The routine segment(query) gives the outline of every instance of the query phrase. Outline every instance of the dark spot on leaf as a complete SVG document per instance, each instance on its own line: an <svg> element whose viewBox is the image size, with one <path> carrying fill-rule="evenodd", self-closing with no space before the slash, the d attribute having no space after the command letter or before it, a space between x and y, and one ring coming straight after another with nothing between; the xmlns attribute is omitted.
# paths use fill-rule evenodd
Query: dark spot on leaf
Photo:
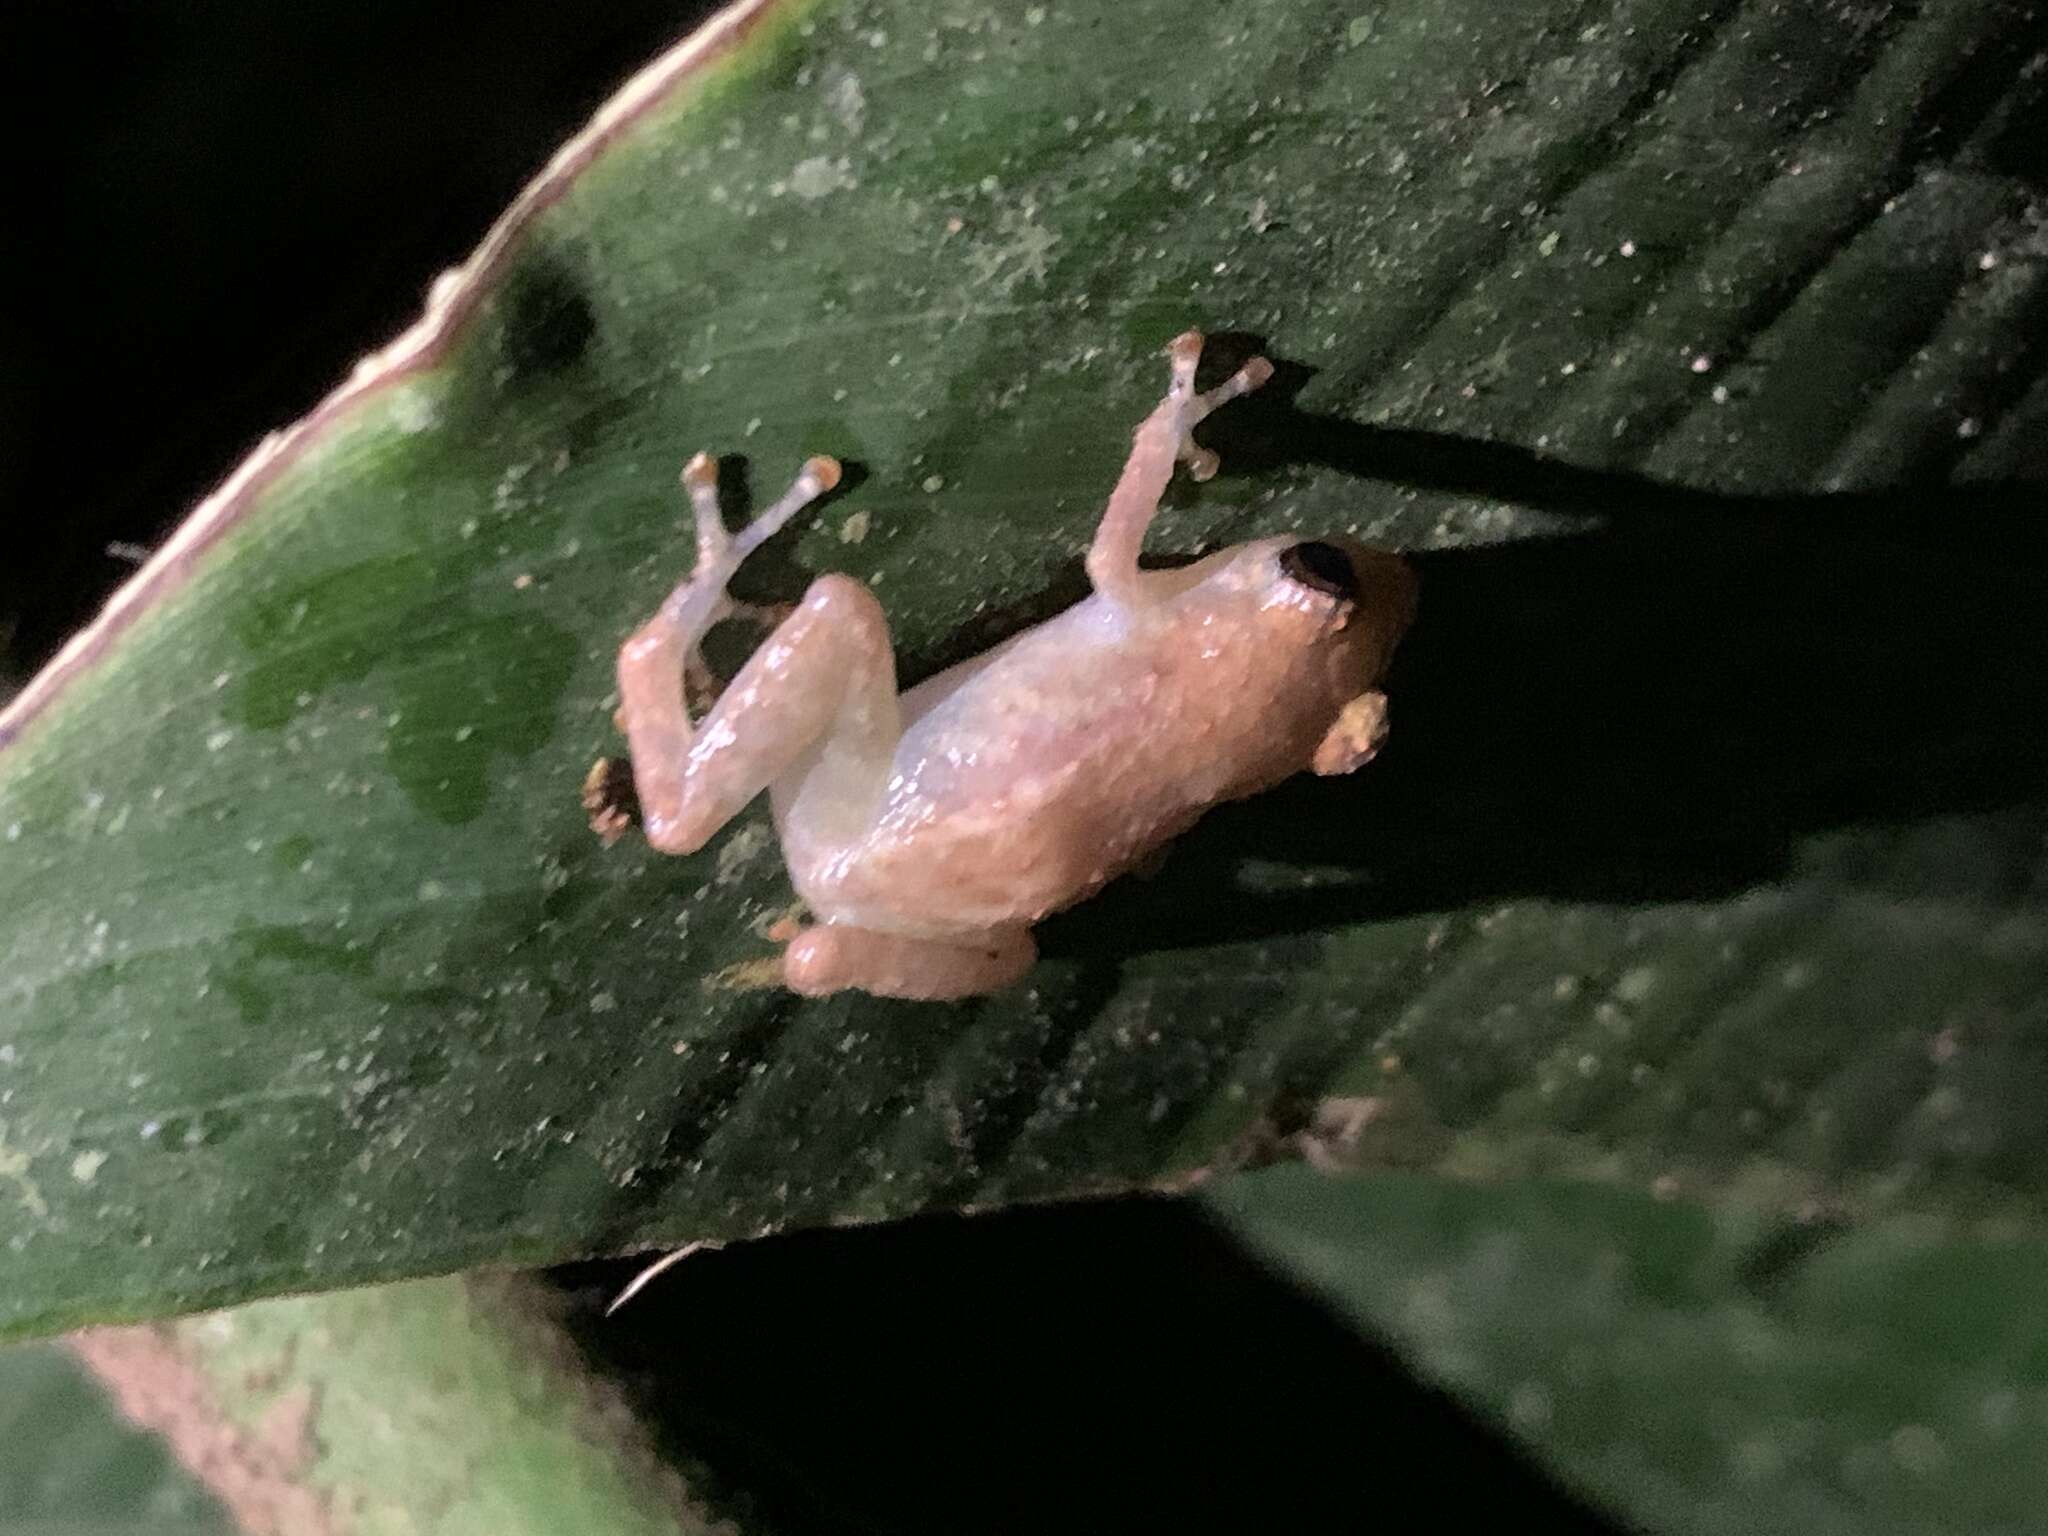
<svg viewBox="0 0 2048 1536"><path fill-rule="evenodd" d="M1803 1267L1846 1230L1846 1225L1839 1217L1788 1221L1776 1227L1759 1241L1744 1258L1739 1276L1740 1284L1748 1291L1767 1294L1800 1273Z"/></svg>
<svg viewBox="0 0 2048 1536"><path fill-rule="evenodd" d="M240 1109L221 1106L209 1106L187 1113L170 1115L158 1122L145 1142L161 1151L186 1152L219 1143L239 1128L246 1118Z"/></svg>
<svg viewBox="0 0 2048 1536"><path fill-rule="evenodd" d="M358 560L299 583L251 597L227 619L231 631L246 649L251 661L234 680L225 700L228 713L253 730L281 728L323 691L341 681L360 679L401 640L400 626L389 624L389 617L421 603L433 572L421 555L411 552Z"/></svg>
<svg viewBox="0 0 2048 1536"><path fill-rule="evenodd" d="M505 617L470 622L436 669L400 673L400 718L386 736L391 771L416 805L440 821L459 824L473 819L484 808L488 763L495 752L523 759L544 745L553 732L553 702L567 685L576 652L573 636L539 619Z"/></svg>
<svg viewBox="0 0 2048 1536"><path fill-rule="evenodd" d="M227 942L228 960L215 969L210 980L231 998L245 1024L257 1025L271 1020L280 992L309 972L333 976L368 977L371 967L369 952L337 941L327 942L310 937L299 927L277 923L240 930Z"/></svg>
<svg viewBox="0 0 2048 1536"><path fill-rule="evenodd" d="M560 372L580 359L597 331L594 309L577 275L557 257L539 252L527 258L511 275L503 302L502 351L514 370L514 379Z"/></svg>
<svg viewBox="0 0 2048 1536"><path fill-rule="evenodd" d="M482 578L472 542L437 538L410 552L360 560L284 590L252 599L229 622L251 657L226 694L227 710L252 729L280 729L336 686L388 670L394 705L384 714L386 761L408 797L437 820L457 824L478 815L484 802L487 770L494 752L523 758L543 746L553 732L554 709L574 665L575 637L532 614L476 615L470 602ZM385 530L365 530L365 538L385 536Z"/></svg>
<svg viewBox="0 0 2048 1536"><path fill-rule="evenodd" d="M300 834L286 837L278 842L272 849L273 862L282 870L292 873L308 860L319 845L310 837Z"/></svg>

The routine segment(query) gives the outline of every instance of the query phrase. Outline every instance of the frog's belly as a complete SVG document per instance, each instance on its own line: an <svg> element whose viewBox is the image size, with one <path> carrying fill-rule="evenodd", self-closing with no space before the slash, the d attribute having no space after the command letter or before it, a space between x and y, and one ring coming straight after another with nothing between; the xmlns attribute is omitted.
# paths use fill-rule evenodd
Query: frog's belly
<svg viewBox="0 0 2048 1536"><path fill-rule="evenodd" d="M1220 730L1160 734L1117 730L1105 720L1061 721L1040 715L999 736L976 735L977 750L905 764L875 825L850 847L828 851L791 848L791 869L807 902L822 917L888 931L935 935L1030 923L1085 898L1194 824L1209 806L1266 788L1302 766L1301 750L1281 733L1251 746L1239 732Z"/></svg>
<svg viewBox="0 0 2048 1536"><path fill-rule="evenodd" d="M1072 770L1024 785L986 802L920 818L916 814L879 825L856 847L818 861L797 876L799 891L819 916L879 930L936 936L1030 923L1092 894L1197 820L1208 802L1192 806L1147 795L1140 801L1105 793L1103 784L1084 785L1085 768L1077 763Z"/></svg>
<svg viewBox="0 0 2048 1536"><path fill-rule="evenodd" d="M905 695L908 722L891 764L889 787L870 828L848 845L826 849L786 845L798 889L819 916L887 931L935 935L1030 923L1088 896L1193 824L1212 804L1256 793L1306 766L1321 727L1291 700L1312 697L1292 671L1291 657L1270 647L1192 648L1170 627L1113 632L1091 599L966 668Z"/></svg>

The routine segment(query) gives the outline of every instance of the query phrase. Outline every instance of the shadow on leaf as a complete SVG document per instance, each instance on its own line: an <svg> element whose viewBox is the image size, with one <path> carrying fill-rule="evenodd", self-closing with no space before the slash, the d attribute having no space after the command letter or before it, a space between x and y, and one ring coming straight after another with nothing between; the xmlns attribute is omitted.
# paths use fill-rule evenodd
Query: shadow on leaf
<svg viewBox="0 0 2048 1536"><path fill-rule="evenodd" d="M1675 487L1637 474L1571 467L1510 446L1377 428L1296 412L1286 401L1306 376L1292 369L1272 397L1219 418L1213 440L1236 474L1306 462L1377 480L1508 501L1585 520L1583 530L1555 538L1419 553L1424 603L1389 683L1395 727L1381 759L1350 779L1298 779L1253 802L1219 809L1176 850L1169 880L1123 883L1045 931L1050 953L1183 948L1527 896L1618 902L1676 901L1725 894L1783 876L1809 835L2038 804L2048 775L2048 656L2037 631L2048 545L2039 486L1914 486L1877 494L1744 496ZM1990 879L2028 881L2024 859ZM1245 891L1244 869L1279 868Z"/></svg>

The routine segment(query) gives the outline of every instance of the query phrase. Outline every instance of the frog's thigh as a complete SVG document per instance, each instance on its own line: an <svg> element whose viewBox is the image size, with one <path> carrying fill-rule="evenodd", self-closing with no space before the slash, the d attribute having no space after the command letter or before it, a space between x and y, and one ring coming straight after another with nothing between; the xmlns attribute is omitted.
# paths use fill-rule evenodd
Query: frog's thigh
<svg viewBox="0 0 2048 1536"><path fill-rule="evenodd" d="M951 1000L995 992L1023 978L1036 959L1036 946L1027 928L1019 927L928 940L837 924L811 926L790 943L784 961L786 983L792 990L813 997L852 987L875 995L923 1000Z"/></svg>
<svg viewBox="0 0 2048 1536"><path fill-rule="evenodd" d="M752 655L677 755L662 753L657 736L633 736L634 768L650 843L670 853L695 850L754 797L807 756L820 741L830 741L826 767L838 776L883 773L899 731L893 658L885 617L871 592L852 578L830 574L813 582L801 604ZM664 697L680 701L679 680L665 679Z"/></svg>

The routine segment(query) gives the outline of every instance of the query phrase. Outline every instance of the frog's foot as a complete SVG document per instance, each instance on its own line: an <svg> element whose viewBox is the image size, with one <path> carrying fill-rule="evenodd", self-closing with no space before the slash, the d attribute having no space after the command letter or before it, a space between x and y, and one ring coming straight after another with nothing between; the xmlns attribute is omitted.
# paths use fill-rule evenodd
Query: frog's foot
<svg viewBox="0 0 2048 1536"><path fill-rule="evenodd" d="M924 939L830 923L813 926L798 934L784 954L785 983L800 995L821 996L852 987L879 996L938 1001L959 999L995 992L1023 978L1036 959L1036 946L1027 928L1018 927Z"/></svg>
<svg viewBox="0 0 2048 1536"><path fill-rule="evenodd" d="M726 592L727 583L747 557L787 524L798 512L838 485L842 469L836 460L821 455L808 460L791 488L735 535L726 529L717 499L718 461L701 451L688 462L681 476L693 509L697 557L691 575L667 597L657 617L683 646L689 667L705 675L699 646L704 634L717 622L736 611Z"/></svg>
<svg viewBox="0 0 2048 1536"><path fill-rule="evenodd" d="M1187 462L1197 480L1210 478L1218 468L1217 455L1194 444L1193 429L1219 406L1264 384L1274 372L1266 358L1253 358L1217 388L1202 393L1195 389L1195 375L1205 339L1198 331L1188 331L1169 344L1170 388L1135 430L1129 456L1100 520L1085 563L1094 591L1112 605L1127 608L1153 600L1138 562L1143 540L1179 461Z"/></svg>
<svg viewBox="0 0 2048 1536"><path fill-rule="evenodd" d="M1264 385L1273 375L1273 366L1263 355L1251 358L1224 383L1208 391L1198 393L1194 387L1195 374L1205 340L1201 332L1190 330L1177 337L1169 346L1171 377L1168 400L1175 403L1179 427L1178 458L1189 465L1191 477L1200 482L1213 477L1221 465L1216 453L1195 445L1192 434L1195 426L1221 406Z"/></svg>

